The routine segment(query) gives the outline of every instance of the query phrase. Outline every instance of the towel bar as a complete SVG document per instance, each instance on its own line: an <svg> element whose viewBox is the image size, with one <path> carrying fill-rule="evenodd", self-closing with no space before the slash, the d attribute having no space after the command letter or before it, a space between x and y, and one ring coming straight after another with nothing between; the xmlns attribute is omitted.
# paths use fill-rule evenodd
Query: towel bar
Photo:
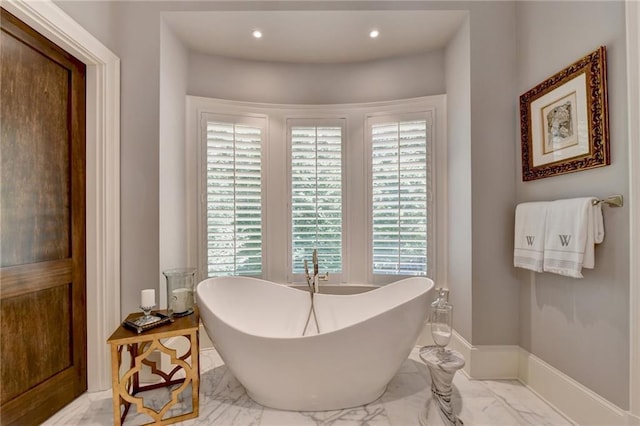
<svg viewBox="0 0 640 426"><path fill-rule="evenodd" d="M608 205L611 207L621 207L624 205L623 200L623 196L621 195L614 195L601 200L593 200L593 205L601 204L603 203Z"/></svg>

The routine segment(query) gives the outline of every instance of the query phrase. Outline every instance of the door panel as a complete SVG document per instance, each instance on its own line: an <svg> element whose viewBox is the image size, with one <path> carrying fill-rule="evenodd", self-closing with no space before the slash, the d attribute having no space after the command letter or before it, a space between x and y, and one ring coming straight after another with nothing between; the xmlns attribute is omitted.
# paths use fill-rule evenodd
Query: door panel
<svg viewBox="0 0 640 426"><path fill-rule="evenodd" d="M33 49L25 48L24 43L10 36L2 36L2 61L15 65L3 68L3 82L10 81L8 87L2 89L2 119L19 125L3 126L2 163L2 175L12 177L2 183L2 218L4 226L2 230L2 244L2 267L69 257L70 242L69 193L69 130L67 126L69 82L67 69ZM37 69L37 76L30 78L22 78Z"/></svg>
<svg viewBox="0 0 640 426"><path fill-rule="evenodd" d="M25 294L3 300L3 315L2 346L8 345L12 350L3 351L2 363L11 366L27 365L29 368L8 368L2 374L3 386L2 403L9 401L22 393L72 365L73 361L69 317L71 303L70 286L64 285ZM21 339L24 335L30 332L30 328L34 322L40 325L38 332L42 339Z"/></svg>
<svg viewBox="0 0 640 426"><path fill-rule="evenodd" d="M85 66L2 9L0 40L0 319L0 351L2 362L0 368L0 423L5 424L39 424L86 390L85 225Z"/></svg>

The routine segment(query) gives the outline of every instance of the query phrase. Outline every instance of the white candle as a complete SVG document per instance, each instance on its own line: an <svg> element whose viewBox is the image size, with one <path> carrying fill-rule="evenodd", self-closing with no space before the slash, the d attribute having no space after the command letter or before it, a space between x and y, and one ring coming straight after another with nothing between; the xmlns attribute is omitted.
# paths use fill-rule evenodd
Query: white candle
<svg viewBox="0 0 640 426"><path fill-rule="evenodd" d="M144 307L151 307L155 306L155 289L145 289L141 291L141 306Z"/></svg>
<svg viewBox="0 0 640 426"><path fill-rule="evenodd" d="M192 298L192 293L189 289L185 288L180 288L173 291L173 303L172 308L175 313L183 313L187 311L192 308L190 301Z"/></svg>

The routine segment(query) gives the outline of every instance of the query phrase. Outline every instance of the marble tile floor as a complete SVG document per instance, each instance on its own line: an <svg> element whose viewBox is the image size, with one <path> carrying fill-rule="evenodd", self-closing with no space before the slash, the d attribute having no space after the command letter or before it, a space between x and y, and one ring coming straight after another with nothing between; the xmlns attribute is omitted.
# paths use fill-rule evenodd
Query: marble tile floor
<svg viewBox="0 0 640 426"><path fill-rule="evenodd" d="M200 356L201 364L200 413L199 418L177 423L184 426L257 426L404 426L419 425L418 417L430 392L431 381L427 369L418 356L417 346L389 385L385 393L377 400L365 406L341 410L322 412L294 412L277 410L264 407L252 401L237 380L231 375L214 349L202 350ZM573 424L520 383L514 380L470 380L461 370L454 378L454 407L465 426L480 425L494 426L503 425L569 425ZM112 392L108 391L84 394L48 420L44 425L113 425L112 406ZM161 407L168 391L159 389L145 393L145 406ZM134 413L133 408L124 425L138 425L151 421L147 415ZM428 424L441 425L442 421L432 409L428 418ZM186 395L176 410L190 410L190 395Z"/></svg>

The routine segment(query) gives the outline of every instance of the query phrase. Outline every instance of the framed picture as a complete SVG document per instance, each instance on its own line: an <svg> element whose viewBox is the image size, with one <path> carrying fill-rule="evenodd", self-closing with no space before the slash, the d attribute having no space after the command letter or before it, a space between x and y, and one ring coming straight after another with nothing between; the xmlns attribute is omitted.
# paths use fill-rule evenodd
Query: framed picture
<svg viewBox="0 0 640 426"><path fill-rule="evenodd" d="M606 50L603 46L564 69L520 96L520 114L522 157L522 181L527 181L609 165L610 161L607 94L606 61Z"/></svg>

